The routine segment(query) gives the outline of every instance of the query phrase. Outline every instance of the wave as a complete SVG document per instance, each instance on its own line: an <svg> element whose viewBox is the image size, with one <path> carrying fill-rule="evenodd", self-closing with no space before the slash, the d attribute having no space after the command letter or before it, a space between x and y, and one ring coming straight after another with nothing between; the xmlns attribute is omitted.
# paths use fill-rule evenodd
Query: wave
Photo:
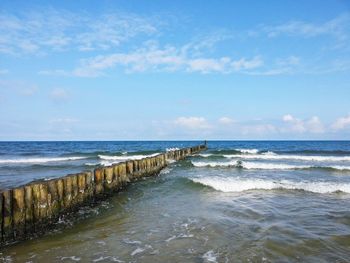
<svg viewBox="0 0 350 263"><path fill-rule="evenodd" d="M344 150L289 150L283 151L283 150L281 151L276 151L277 153L286 154L311 154L328 155L350 155L350 151Z"/></svg>
<svg viewBox="0 0 350 263"><path fill-rule="evenodd" d="M40 157L37 158L30 158L12 159L0 159L0 164L4 164L31 163L38 163L57 162L72 161L84 159L88 158L86 157Z"/></svg>
<svg viewBox="0 0 350 263"><path fill-rule="evenodd" d="M235 151L247 154L256 154L260 151L257 149L235 149Z"/></svg>
<svg viewBox="0 0 350 263"><path fill-rule="evenodd" d="M200 156L205 158L215 155L213 154L208 153L206 154L197 154L197 156Z"/></svg>
<svg viewBox="0 0 350 263"><path fill-rule="evenodd" d="M88 166L110 166L114 164L116 164L122 162L121 160L107 161L109 160L103 160L99 162L88 162L83 165Z"/></svg>
<svg viewBox="0 0 350 263"><path fill-rule="evenodd" d="M334 162L339 162L350 161L350 156L319 156L313 155L315 156L307 155L279 155L275 153L271 152L265 152L267 153L259 154L243 155L241 154L223 155L226 158L232 158L251 159L272 160L295 160L306 161L327 162L327 161Z"/></svg>
<svg viewBox="0 0 350 263"><path fill-rule="evenodd" d="M233 161L227 162L201 162L191 161L194 166L197 167L230 167L246 169L250 170L287 170L310 169L329 169L345 171L346 170L350 170L350 166L341 166L337 165L333 166L322 166L302 165L280 164L276 163L272 163L250 162Z"/></svg>
<svg viewBox="0 0 350 263"><path fill-rule="evenodd" d="M193 182L208 186L216 190L224 192L241 192L251 190L276 190L280 189L291 190L302 190L310 192L319 193L330 193L339 192L350 193L350 183L320 182L295 182L287 180L276 181L260 179L221 178L210 177L205 177L203 178L190 178Z"/></svg>
<svg viewBox="0 0 350 263"><path fill-rule="evenodd" d="M166 152L175 151L180 149L176 147L175 147L173 148L166 148Z"/></svg>
<svg viewBox="0 0 350 263"><path fill-rule="evenodd" d="M160 153L152 153L154 154L144 155L128 155L118 156L102 155L98 155L99 158L103 160L112 160L117 161L134 160L141 159L149 157L152 157L157 155Z"/></svg>

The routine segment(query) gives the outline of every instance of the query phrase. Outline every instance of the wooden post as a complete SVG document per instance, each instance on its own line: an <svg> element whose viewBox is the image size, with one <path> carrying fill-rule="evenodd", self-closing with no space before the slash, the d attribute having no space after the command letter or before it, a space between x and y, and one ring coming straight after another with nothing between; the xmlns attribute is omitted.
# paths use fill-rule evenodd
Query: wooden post
<svg viewBox="0 0 350 263"><path fill-rule="evenodd" d="M95 190L95 195L97 196L103 194L104 190L104 169L102 168L97 168L94 170L94 174Z"/></svg>
<svg viewBox="0 0 350 263"><path fill-rule="evenodd" d="M20 237L20 238L24 236L25 230L25 204L24 193L25 195L24 187L21 187L13 189L13 224L14 238Z"/></svg>
<svg viewBox="0 0 350 263"><path fill-rule="evenodd" d="M24 186L25 194L25 231L26 237L34 231L34 210L33 193L32 186L31 184Z"/></svg>
<svg viewBox="0 0 350 263"><path fill-rule="evenodd" d="M8 189L3 191L3 223L2 221L3 227L3 236L6 241L12 241L14 237L13 226L13 191L10 189Z"/></svg>

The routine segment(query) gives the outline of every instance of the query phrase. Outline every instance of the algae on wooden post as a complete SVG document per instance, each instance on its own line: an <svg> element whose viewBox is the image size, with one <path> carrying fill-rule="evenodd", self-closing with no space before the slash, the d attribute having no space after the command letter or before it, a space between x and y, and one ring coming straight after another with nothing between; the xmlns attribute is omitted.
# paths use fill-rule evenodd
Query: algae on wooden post
<svg viewBox="0 0 350 263"><path fill-rule="evenodd" d="M58 186L57 182L59 181L57 180L51 180L47 182L48 186L48 214L49 218L55 219L59 214L61 207L59 201Z"/></svg>
<svg viewBox="0 0 350 263"><path fill-rule="evenodd" d="M90 171L85 173L86 175L86 191L85 189L86 194L86 198L88 199L92 199L94 194L94 183L92 171L91 173Z"/></svg>
<svg viewBox="0 0 350 263"><path fill-rule="evenodd" d="M65 207L64 198L64 180L60 178L59 179L55 179L57 186L57 188L58 200L57 200L61 211L63 211Z"/></svg>
<svg viewBox="0 0 350 263"><path fill-rule="evenodd" d="M24 193L25 195L24 187L21 187L13 189L13 215L12 213L13 220L13 224L14 238L19 237L23 237L25 232L25 204Z"/></svg>
<svg viewBox="0 0 350 263"><path fill-rule="evenodd" d="M33 196L32 185L27 185L24 187L25 193L25 221L26 221L25 225L25 229L26 235L27 235L33 232L34 224L34 209Z"/></svg>
<svg viewBox="0 0 350 263"><path fill-rule="evenodd" d="M10 189L3 191L3 223L2 221L3 227L3 236L5 240L11 240L14 238L13 227L13 209L12 211L13 203L13 191Z"/></svg>
<svg viewBox="0 0 350 263"><path fill-rule="evenodd" d="M104 172L103 168L97 168L94 170L94 174L95 190L95 194L98 195L102 194L104 190Z"/></svg>
<svg viewBox="0 0 350 263"><path fill-rule="evenodd" d="M78 202L81 203L85 202L86 198L86 174L84 173L79 173L78 176L78 198Z"/></svg>
<svg viewBox="0 0 350 263"><path fill-rule="evenodd" d="M69 176L67 176L63 178L64 190L64 198L63 196L64 201L64 205L65 209L69 208L71 206L72 192L72 184L71 177Z"/></svg>
<svg viewBox="0 0 350 263"><path fill-rule="evenodd" d="M40 209L40 220L44 222L48 217L48 213L47 215L48 209L48 187L46 182L43 182L39 184L40 194L39 211Z"/></svg>
<svg viewBox="0 0 350 263"><path fill-rule="evenodd" d="M119 179L121 184L124 185L129 182L129 180L126 174L126 164L124 161L123 163L119 163L118 165L118 169Z"/></svg>
<svg viewBox="0 0 350 263"><path fill-rule="evenodd" d="M72 183L72 206L74 206L78 204L79 204L78 195L78 176L77 174L74 174L70 175Z"/></svg>
<svg viewBox="0 0 350 263"><path fill-rule="evenodd" d="M130 161L127 161L126 164L126 172L127 176L131 182L133 180L134 170L134 163L131 159Z"/></svg>
<svg viewBox="0 0 350 263"><path fill-rule="evenodd" d="M3 238L3 223L2 225L3 219L3 195L1 191L0 192L0 243L2 242Z"/></svg>

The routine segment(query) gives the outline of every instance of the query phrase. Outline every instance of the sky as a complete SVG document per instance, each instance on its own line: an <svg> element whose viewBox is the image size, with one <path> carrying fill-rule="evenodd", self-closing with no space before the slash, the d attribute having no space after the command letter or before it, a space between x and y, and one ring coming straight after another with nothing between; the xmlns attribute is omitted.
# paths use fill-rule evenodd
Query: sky
<svg viewBox="0 0 350 263"><path fill-rule="evenodd" d="M0 5L0 140L221 140L350 140L350 1L341 0L243 1L224 0L218 1L181 0L177 1L156 0L94 1L34 1L1 0Z"/></svg>

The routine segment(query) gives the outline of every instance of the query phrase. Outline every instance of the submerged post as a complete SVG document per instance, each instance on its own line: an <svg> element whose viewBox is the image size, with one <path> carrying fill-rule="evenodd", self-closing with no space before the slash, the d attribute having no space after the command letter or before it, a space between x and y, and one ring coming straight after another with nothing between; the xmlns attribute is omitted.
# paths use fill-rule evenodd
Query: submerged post
<svg viewBox="0 0 350 263"><path fill-rule="evenodd" d="M76 174L72 174L59 178L46 181L35 181L25 185L11 189L0 189L0 246L4 246L13 242L23 240L28 238L45 232L45 230L56 223L60 216L70 212L74 211L86 202L93 202L97 199L104 198L112 193L117 191L127 184L138 180L139 178L156 175L173 160L180 160L206 149L207 141L202 145L170 151L158 155L137 160L130 160L112 165L107 167L97 167L93 172L89 171Z"/></svg>

